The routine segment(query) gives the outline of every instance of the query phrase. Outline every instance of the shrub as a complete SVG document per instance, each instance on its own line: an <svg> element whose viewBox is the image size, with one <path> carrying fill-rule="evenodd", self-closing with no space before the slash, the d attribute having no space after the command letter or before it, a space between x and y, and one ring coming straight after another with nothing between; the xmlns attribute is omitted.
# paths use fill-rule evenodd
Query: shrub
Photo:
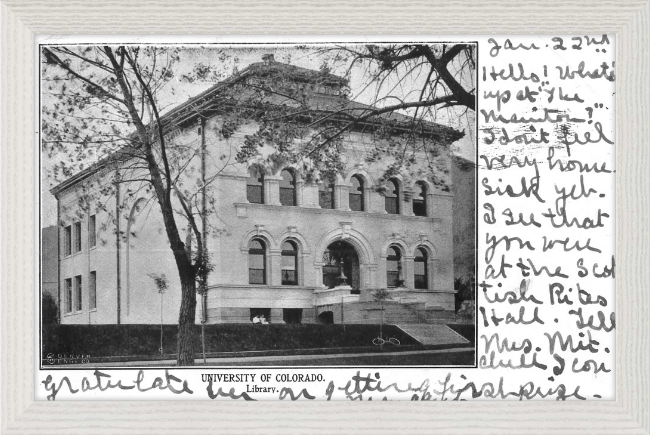
<svg viewBox="0 0 650 435"><path fill-rule="evenodd" d="M359 325L286 324L254 325L256 324L222 324L205 326L206 352L224 352L253 351L372 346L372 341L377 335L377 325L364 324ZM120 356L150 356L159 354L160 325L54 325L50 328L43 329L43 354L52 353L84 354L93 357ZM404 345L418 344L414 339L393 325L384 325L385 333L396 338ZM164 349L176 349L176 339L178 327L174 325L164 325ZM201 349L201 325L195 325L194 336L194 348L197 355Z"/></svg>
<svg viewBox="0 0 650 435"><path fill-rule="evenodd" d="M41 318L43 325L50 325L58 323L58 309L56 301L53 295L49 293L44 292L42 296Z"/></svg>
<svg viewBox="0 0 650 435"><path fill-rule="evenodd" d="M455 296L455 308L457 312L462 305L463 301L470 300L475 300L475 281L474 276L466 276L464 277L458 277L454 279L454 288L458 291Z"/></svg>

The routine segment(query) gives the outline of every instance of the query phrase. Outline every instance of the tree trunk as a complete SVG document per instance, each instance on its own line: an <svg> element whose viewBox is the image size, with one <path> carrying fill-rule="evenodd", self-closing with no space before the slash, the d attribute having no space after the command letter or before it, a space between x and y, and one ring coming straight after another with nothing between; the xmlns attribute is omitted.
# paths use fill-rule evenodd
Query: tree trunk
<svg viewBox="0 0 650 435"><path fill-rule="evenodd" d="M177 366L189 366L194 365L194 346L193 348L196 302L195 276L192 271L184 271L179 269L179 273L181 277L181 287L182 291L181 300L181 304L178 323L177 346Z"/></svg>

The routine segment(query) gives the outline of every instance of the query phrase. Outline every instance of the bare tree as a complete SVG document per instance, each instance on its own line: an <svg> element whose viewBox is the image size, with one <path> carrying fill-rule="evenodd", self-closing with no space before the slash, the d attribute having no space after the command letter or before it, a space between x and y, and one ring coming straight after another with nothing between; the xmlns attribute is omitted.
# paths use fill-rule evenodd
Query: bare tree
<svg viewBox="0 0 650 435"><path fill-rule="evenodd" d="M440 175L449 171L441 157L442 151L439 145L450 144L464 135L442 125L441 113L446 112L446 119L457 119L475 110L475 95L474 80L476 65L476 46L469 44L438 44L395 44L387 46L339 46L316 50L316 54L321 60L320 75L311 77L312 84L317 87L323 84L338 87L337 98L324 107L316 107L311 93L290 87L282 90L283 72L280 68L266 80L256 85L261 96L273 93L276 97L276 105L258 105L259 113L251 114L261 122L257 134L248 137L237 157L239 162L246 162L259 155L259 149L268 144L277 150L271 158L282 163L291 163L303 170L307 176L321 179L334 177L344 166L340 159L342 141L351 131L360 130L371 133L375 140L368 152L367 161L373 163L383 159L390 162L381 181L411 169L420 154L426 154L429 172L425 175L443 190L448 190L447 180ZM347 85L351 80L356 83L355 96Z"/></svg>
<svg viewBox="0 0 650 435"><path fill-rule="evenodd" d="M179 49L166 47L106 46L45 47L42 52L44 86L42 91L50 97L43 106L43 152L59 161L52 168L53 178L65 179L86 168L88 160L99 157L93 168L97 173L105 170L115 174L113 184L100 179L84 184L75 213L86 213L91 207L111 213L105 206L107 197L116 197L120 184L127 187L118 205L122 211L129 200L143 196L148 198L146 206L157 202L181 283L181 302L178 321L177 365L192 365L194 361L193 348L193 326L195 322L197 283L204 282L210 266L204 238L206 209L201 207L201 200L218 174L204 177L193 190L188 189L189 168L205 156L205 150L195 144L177 143L167 135L178 126L164 124L160 95L174 77L174 70L181 60ZM183 240L179 216L184 219L192 236ZM221 169L230 163L223 161Z"/></svg>

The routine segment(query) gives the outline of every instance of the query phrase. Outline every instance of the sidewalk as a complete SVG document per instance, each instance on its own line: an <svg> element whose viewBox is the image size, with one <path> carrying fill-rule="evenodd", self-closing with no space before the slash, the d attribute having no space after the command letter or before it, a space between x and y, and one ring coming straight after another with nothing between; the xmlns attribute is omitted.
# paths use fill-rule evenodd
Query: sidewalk
<svg viewBox="0 0 650 435"><path fill-rule="evenodd" d="M206 358L207 362L206 366L219 366L240 365L245 362L247 366L254 366L260 363L268 364L276 361L280 366L284 362L291 362L304 361L305 363L315 360L322 362L314 367L321 365L328 366L328 360L338 359L363 358L376 359L389 357L412 356L420 356L474 352L474 348L462 347L457 348L391 352L369 353L352 353L321 355L289 355L238 357ZM172 367L176 365L176 360L159 360L155 361L140 361L114 362L83 364L61 365L49 366L53 368L71 368L122 367L136 368L143 367ZM195 359L195 366L203 366L203 359Z"/></svg>

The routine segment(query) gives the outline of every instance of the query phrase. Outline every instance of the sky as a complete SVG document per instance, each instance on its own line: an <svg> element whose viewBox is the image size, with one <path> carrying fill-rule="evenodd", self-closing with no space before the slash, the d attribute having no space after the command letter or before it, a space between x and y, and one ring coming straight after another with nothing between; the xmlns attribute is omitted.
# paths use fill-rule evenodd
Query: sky
<svg viewBox="0 0 650 435"><path fill-rule="evenodd" d="M316 48L321 49L327 47L323 45L316 47L312 46L298 49L292 45L273 44L269 45L225 46L203 45L185 46L181 51L181 61L174 71L174 77L160 95L160 105L163 113L208 89L215 84L231 75L236 69L242 70L252 63L261 62L264 54L273 54L276 61L316 70L327 60L327 56L316 52ZM453 153L472 161L476 160L475 127L475 113L458 108L453 107L435 111L435 122L466 132L465 137L452 145ZM42 228L56 224L56 200L49 190L59 183L47 176L47 170L54 162L42 153L41 164L41 193ZM353 68L350 72L350 84L351 99L366 104L373 104L376 88L365 84L365 70L361 68ZM391 91L399 98L422 87L427 70L423 70L424 74L413 75L412 79ZM190 74L198 64L211 65L216 73L214 77L201 81L188 82L182 79L183 75ZM329 63L333 74L344 75L346 66ZM472 90L475 78L470 73L463 77L465 87ZM42 92L42 100L46 105L49 96ZM389 101L385 104L395 104L395 101ZM453 73L454 64L450 68Z"/></svg>

